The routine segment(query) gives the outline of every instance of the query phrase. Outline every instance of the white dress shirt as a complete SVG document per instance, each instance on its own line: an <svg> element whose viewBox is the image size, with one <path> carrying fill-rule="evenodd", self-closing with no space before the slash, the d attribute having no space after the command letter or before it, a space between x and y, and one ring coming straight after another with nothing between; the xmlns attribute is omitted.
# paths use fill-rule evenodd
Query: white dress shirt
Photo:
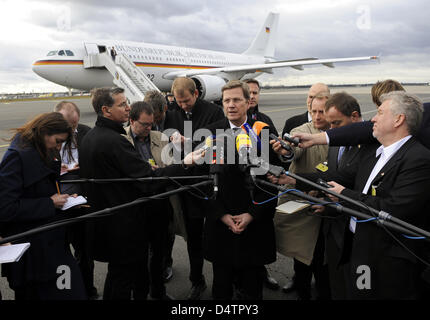
<svg viewBox="0 0 430 320"><path fill-rule="evenodd" d="M376 151L376 157L380 156L371 173L361 193L367 194L371 183L380 171L385 165L392 157L403 145L405 143L411 138L411 134L405 137L386 147L381 145ZM356 221L351 218L349 227L352 232L355 233L356 225Z"/></svg>
<svg viewBox="0 0 430 320"><path fill-rule="evenodd" d="M233 124L229 119L229 123L230 127L234 132L234 130L232 129L239 128L241 129L242 125L246 123L247 121L247 117L244 122L243 122L241 126L237 126Z"/></svg>
<svg viewBox="0 0 430 320"><path fill-rule="evenodd" d="M70 158L69 154L66 149L65 151L65 146L66 142L65 141L62 145L60 153L61 157L62 164L66 164L70 170L78 164L78 150L76 145L72 141L71 148L71 152L73 159ZM75 129L74 133L76 138L76 136L78 131Z"/></svg>

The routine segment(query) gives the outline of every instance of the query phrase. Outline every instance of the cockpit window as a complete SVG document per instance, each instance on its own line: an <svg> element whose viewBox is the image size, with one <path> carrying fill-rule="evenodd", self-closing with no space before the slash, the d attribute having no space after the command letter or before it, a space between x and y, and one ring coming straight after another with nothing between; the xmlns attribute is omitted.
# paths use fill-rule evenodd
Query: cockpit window
<svg viewBox="0 0 430 320"><path fill-rule="evenodd" d="M53 56L57 54L57 51L52 51L48 52L47 56Z"/></svg>
<svg viewBox="0 0 430 320"><path fill-rule="evenodd" d="M59 56L64 56L65 54L64 50L60 50L58 53Z"/></svg>
<svg viewBox="0 0 430 320"><path fill-rule="evenodd" d="M74 53L73 52L69 50L65 50L67 56L74 56Z"/></svg>

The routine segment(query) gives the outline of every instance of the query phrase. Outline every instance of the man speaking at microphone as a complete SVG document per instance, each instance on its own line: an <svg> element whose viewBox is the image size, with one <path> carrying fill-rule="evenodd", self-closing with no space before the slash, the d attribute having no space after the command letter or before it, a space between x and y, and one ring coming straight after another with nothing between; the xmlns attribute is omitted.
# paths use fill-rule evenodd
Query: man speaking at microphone
<svg viewBox="0 0 430 320"><path fill-rule="evenodd" d="M274 262L276 258L276 252L273 219L276 205L276 201L269 202L261 205L254 204L253 201L260 203L271 197L259 189L252 190L252 186L249 182L249 173L243 171L237 162L231 163L231 159L227 157L227 164L222 167L222 171L219 177L219 191L217 199L211 205L212 210L206 216L204 238L205 258L213 263L213 280L212 293L214 299L229 300L233 298L233 285L237 284L241 292L241 298L252 300L261 300L263 291L264 265ZM246 133L241 128L246 124L253 127L255 120L246 118L249 102L249 89L247 84L239 81L231 81L222 88L225 118L206 127L215 134L221 129L228 132ZM269 152L269 158L273 164L279 164L279 160L270 147ZM263 140L262 145L270 143ZM273 133L270 129L263 129ZM236 141L233 137L230 141ZM276 194L273 190L267 190Z"/></svg>

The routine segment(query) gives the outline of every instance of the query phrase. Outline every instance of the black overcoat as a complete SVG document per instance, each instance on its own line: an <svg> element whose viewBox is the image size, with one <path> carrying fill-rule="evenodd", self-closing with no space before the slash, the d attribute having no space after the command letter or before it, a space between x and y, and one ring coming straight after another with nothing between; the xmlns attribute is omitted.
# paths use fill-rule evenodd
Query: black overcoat
<svg viewBox="0 0 430 320"><path fill-rule="evenodd" d="M153 171L148 163L141 160L140 156L131 143L123 135L125 131L121 124L100 116L97 119L95 127L86 134L82 142L79 153L80 173L81 177L102 179L107 178L113 179L118 178L137 178L161 175L183 175L188 174L178 165L170 166ZM130 263L144 259L143 249L146 245L145 218L145 205L137 205L129 208L119 210L108 216L93 221L89 227L91 247L89 249L95 260L107 262L124 263ZM89 183L84 185L84 189L91 207L92 211L96 211L124 204L147 195L152 195L158 192L163 192L164 183L121 182L119 183ZM158 214L158 212L151 212L151 214Z"/></svg>
<svg viewBox="0 0 430 320"><path fill-rule="evenodd" d="M67 212L56 210L50 197L57 192L55 181L59 178L60 162L56 161L52 166L47 166L33 146L23 147L18 142L20 137L16 137L12 142L5 154L0 165L0 235L4 237L23 232L66 216ZM2 274L8 278L9 284L12 289L34 283L50 281L58 278L57 268L62 265L67 265L71 267L72 271L77 270L77 265L71 254L70 249L66 244L65 229L61 227L22 239L19 243L30 241L31 245L18 262L2 265Z"/></svg>

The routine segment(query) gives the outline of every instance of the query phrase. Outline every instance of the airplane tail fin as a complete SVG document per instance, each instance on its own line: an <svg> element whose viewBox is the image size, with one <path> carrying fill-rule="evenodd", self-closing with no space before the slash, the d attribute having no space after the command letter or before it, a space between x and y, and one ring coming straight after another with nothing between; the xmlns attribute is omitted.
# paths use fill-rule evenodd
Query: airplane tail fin
<svg viewBox="0 0 430 320"><path fill-rule="evenodd" d="M263 57L273 58L275 53L275 45L278 26L279 17L279 13L275 13L271 12L267 17L262 27L250 46L243 54L248 55L265 56Z"/></svg>

